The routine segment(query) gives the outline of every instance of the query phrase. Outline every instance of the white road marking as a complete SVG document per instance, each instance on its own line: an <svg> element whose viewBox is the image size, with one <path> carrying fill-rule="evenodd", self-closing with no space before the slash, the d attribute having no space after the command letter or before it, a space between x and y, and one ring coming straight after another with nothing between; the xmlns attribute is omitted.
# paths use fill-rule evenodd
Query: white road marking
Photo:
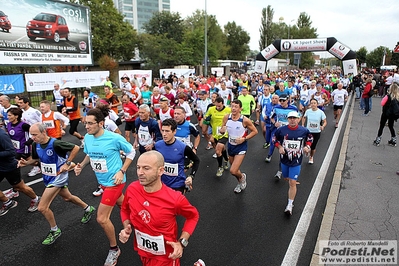
<svg viewBox="0 0 399 266"><path fill-rule="evenodd" d="M341 130L344 119L349 108L348 104L353 96L352 94L349 100L348 100L346 105L341 116L338 126L334 134L324 160L321 166L312 189L297 225L297 226L284 257L283 261L281 265L288 266L297 265L299 255L303 245L313 214L316 205L330 164L332 159L333 154L336 147Z"/></svg>

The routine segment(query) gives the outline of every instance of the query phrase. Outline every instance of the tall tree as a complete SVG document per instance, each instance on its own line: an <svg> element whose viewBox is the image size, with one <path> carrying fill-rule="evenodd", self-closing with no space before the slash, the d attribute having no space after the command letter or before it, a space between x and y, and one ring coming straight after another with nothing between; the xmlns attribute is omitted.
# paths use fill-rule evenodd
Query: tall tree
<svg viewBox="0 0 399 266"><path fill-rule="evenodd" d="M84 5L89 7L91 12L91 28L93 55L94 61L97 62L103 55L107 55L119 61L122 60L131 60L134 56L134 52L138 40L136 31L132 27L115 8L112 0L76 0L71 2Z"/></svg>
<svg viewBox="0 0 399 266"><path fill-rule="evenodd" d="M183 41L183 37L185 28L183 21L179 13L172 12L166 11L156 12L151 18L148 22L144 23L143 28L148 34L155 35L164 35L166 38L175 40L176 42L180 43Z"/></svg>
<svg viewBox="0 0 399 266"><path fill-rule="evenodd" d="M382 64L382 60L385 52L386 53L387 53L386 57L391 57L391 51L388 47L380 46L375 49L368 54L367 53L366 60L367 66L371 68L371 67L374 68L380 67ZM386 64L388 63L386 60Z"/></svg>
<svg viewBox="0 0 399 266"><path fill-rule="evenodd" d="M274 14L274 10L272 9L270 5L268 5L267 8L263 8L262 11L261 25L259 31L260 33L259 48L261 52L264 49L273 41L272 36L272 22Z"/></svg>
<svg viewBox="0 0 399 266"><path fill-rule="evenodd" d="M358 59L360 64L362 63L366 63L367 54L368 52L366 48L366 47L362 46L364 47L361 47L357 52L356 50L357 59Z"/></svg>
<svg viewBox="0 0 399 266"><path fill-rule="evenodd" d="M235 22L228 22L224 27L224 31L227 39L227 43L230 48L228 51L227 56L230 60L245 60L247 54L250 50L249 51L249 46L248 44L250 40L250 37L248 33L244 30L243 30L241 26L237 26Z"/></svg>

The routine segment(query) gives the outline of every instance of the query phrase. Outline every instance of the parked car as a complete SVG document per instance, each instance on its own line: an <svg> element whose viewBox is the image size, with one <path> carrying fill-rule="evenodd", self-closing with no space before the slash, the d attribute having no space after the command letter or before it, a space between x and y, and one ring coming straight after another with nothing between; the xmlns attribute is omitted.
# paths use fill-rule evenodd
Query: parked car
<svg viewBox="0 0 399 266"><path fill-rule="evenodd" d="M2 30L3 31L9 32L9 31L11 28L11 24L10 20L9 20L7 15L2 11L0 11L0 27Z"/></svg>
<svg viewBox="0 0 399 266"><path fill-rule="evenodd" d="M68 26L64 17L59 15L47 13L40 13L35 16L33 20L29 21L26 26L27 35L32 42L37 38L43 38L55 40L53 41L57 43L60 41L60 38L64 38L69 41L69 31Z"/></svg>

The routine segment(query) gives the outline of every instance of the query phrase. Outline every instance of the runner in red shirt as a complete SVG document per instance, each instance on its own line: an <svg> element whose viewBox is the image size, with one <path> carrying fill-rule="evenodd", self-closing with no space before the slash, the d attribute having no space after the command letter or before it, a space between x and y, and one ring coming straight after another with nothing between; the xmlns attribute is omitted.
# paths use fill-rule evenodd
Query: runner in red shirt
<svg viewBox="0 0 399 266"><path fill-rule="evenodd" d="M137 172L138 180L130 184L126 191L124 200L121 209L121 216L124 228L119 235L119 239L122 243L126 243L132 233L135 234L134 244L134 248L138 253L143 264L147 266L163 266L170 265L179 266L183 252L183 248L187 247L188 241L194 230L199 219L199 214L196 208L190 204L184 195L177 191L172 190L161 182L161 177L164 172L165 164L163 156L158 151L147 151L138 158L137 165ZM179 238L177 234L178 230L176 219L177 214L183 216L186 220Z"/></svg>
<svg viewBox="0 0 399 266"><path fill-rule="evenodd" d="M125 138L129 143L130 141L130 133L132 132L134 139L136 134L135 123L136 118L138 115L138 109L137 105L131 102L129 97L126 93L122 98L122 105L124 113L125 121Z"/></svg>

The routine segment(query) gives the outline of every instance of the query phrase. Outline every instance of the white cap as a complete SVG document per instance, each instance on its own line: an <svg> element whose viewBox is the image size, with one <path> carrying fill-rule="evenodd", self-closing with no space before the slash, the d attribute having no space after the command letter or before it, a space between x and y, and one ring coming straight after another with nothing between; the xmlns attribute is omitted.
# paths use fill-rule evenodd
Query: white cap
<svg viewBox="0 0 399 266"><path fill-rule="evenodd" d="M299 113L295 111L292 111L288 113L287 118L292 117L300 118L300 117Z"/></svg>
<svg viewBox="0 0 399 266"><path fill-rule="evenodd" d="M194 266L205 266L205 262L201 259L198 259L198 261L194 263Z"/></svg>

